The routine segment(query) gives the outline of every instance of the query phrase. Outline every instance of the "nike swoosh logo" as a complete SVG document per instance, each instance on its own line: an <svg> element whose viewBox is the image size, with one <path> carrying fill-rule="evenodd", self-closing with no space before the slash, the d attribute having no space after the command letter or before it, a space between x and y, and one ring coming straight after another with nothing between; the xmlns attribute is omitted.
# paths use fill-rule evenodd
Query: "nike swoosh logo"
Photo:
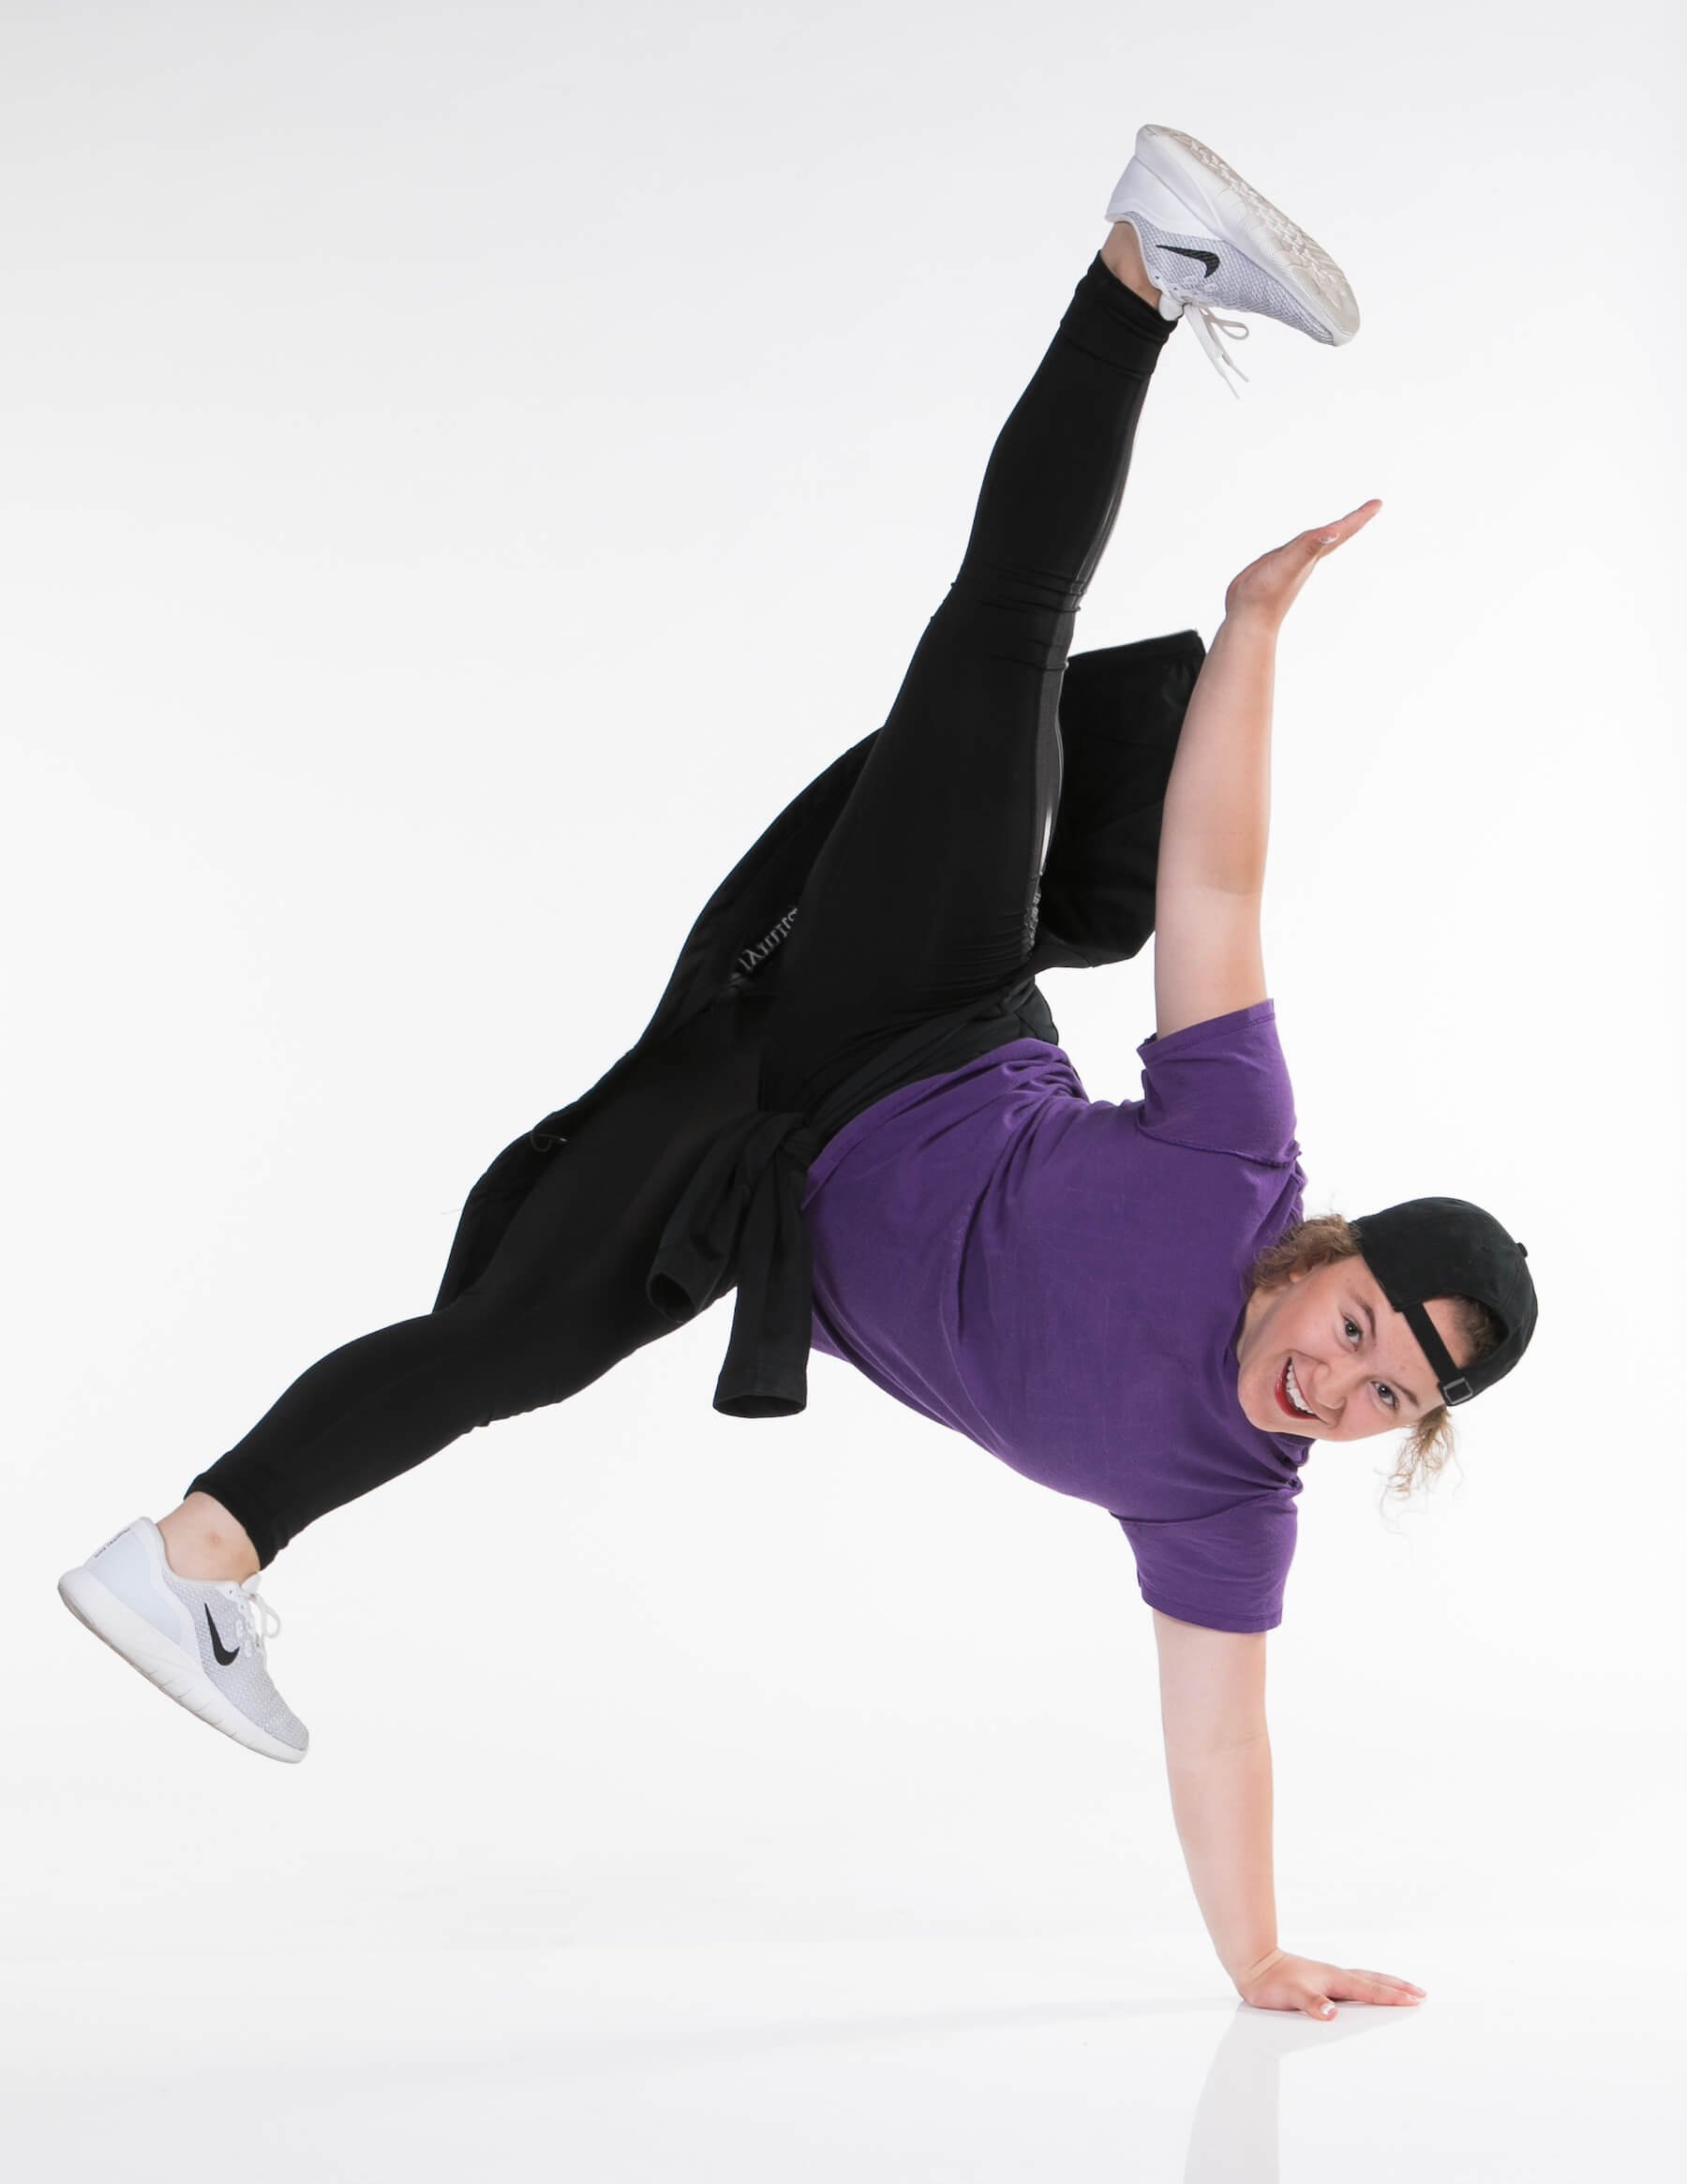
<svg viewBox="0 0 1687 2184"><path fill-rule="evenodd" d="M214 1653L218 1663L225 1666L232 1664L238 1657L238 1646L232 1653L224 1649L216 1624L212 1617L207 1604L205 1608L205 1617L210 1630Z"/></svg>
<svg viewBox="0 0 1687 2184"><path fill-rule="evenodd" d="M1219 260L1217 255L1209 251L1162 245L1160 248L1172 253L1187 256L1203 262L1206 270L1205 277L1209 277L1218 267Z"/></svg>

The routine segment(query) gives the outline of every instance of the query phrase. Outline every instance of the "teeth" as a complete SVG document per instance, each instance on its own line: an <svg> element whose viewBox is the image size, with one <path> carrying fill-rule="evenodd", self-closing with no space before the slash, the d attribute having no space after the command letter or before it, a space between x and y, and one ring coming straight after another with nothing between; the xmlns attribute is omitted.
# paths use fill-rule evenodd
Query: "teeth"
<svg viewBox="0 0 1687 2184"><path fill-rule="evenodd" d="M1317 1415L1305 1402L1302 1397L1295 1377L1292 1364L1291 1360L1286 1369L1286 1384L1291 1402L1302 1413L1309 1417Z"/></svg>

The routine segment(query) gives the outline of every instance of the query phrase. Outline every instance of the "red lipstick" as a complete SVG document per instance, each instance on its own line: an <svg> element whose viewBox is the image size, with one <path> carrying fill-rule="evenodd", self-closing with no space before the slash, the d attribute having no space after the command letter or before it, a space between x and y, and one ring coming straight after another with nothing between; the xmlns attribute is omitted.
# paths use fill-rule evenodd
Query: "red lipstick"
<svg viewBox="0 0 1687 2184"><path fill-rule="evenodd" d="M1286 1358L1276 1383L1275 1391L1279 1406L1285 1413L1298 1423L1317 1423L1316 1417L1297 1410L1289 1397L1287 1384L1291 1360Z"/></svg>

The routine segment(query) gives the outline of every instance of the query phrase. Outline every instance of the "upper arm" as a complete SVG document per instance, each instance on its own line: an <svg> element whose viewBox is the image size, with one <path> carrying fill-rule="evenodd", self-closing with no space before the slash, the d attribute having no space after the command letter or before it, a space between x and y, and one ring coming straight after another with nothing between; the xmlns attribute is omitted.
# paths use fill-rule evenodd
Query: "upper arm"
<svg viewBox="0 0 1687 2184"><path fill-rule="evenodd" d="M1158 1653L1162 1723L1168 1753L1194 1757L1233 1746L1265 1732L1266 1632L1238 1633L1216 1630L1183 1622L1154 1608L1153 1621Z"/></svg>
<svg viewBox="0 0 1687 2184"><path fill-rule="evenodd" d="M1194 882L1157 890L1154 961L1157 1033L1159 1037L1259 1003L1267 997L1262 939L1262 896L1255 892L1234 892Z"/></svg>

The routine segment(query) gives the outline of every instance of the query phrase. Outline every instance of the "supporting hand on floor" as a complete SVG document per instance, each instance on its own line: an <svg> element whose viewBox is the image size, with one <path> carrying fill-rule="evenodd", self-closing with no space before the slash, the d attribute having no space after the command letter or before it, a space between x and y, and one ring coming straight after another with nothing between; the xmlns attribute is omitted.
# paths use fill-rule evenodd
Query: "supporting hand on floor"
<svg viewBox="0 0 1687 2184"><path fill-rule="evenodd" d="M1234 1982L1241 1998L1252 2007L1303 2012L1325 2022L1335 2016L1334 2001L1343 1999L1376 2005L1414 2006L1425 1992L1399 1978L1306 1959L1276 1949L1235 1977Z"/></svg>

